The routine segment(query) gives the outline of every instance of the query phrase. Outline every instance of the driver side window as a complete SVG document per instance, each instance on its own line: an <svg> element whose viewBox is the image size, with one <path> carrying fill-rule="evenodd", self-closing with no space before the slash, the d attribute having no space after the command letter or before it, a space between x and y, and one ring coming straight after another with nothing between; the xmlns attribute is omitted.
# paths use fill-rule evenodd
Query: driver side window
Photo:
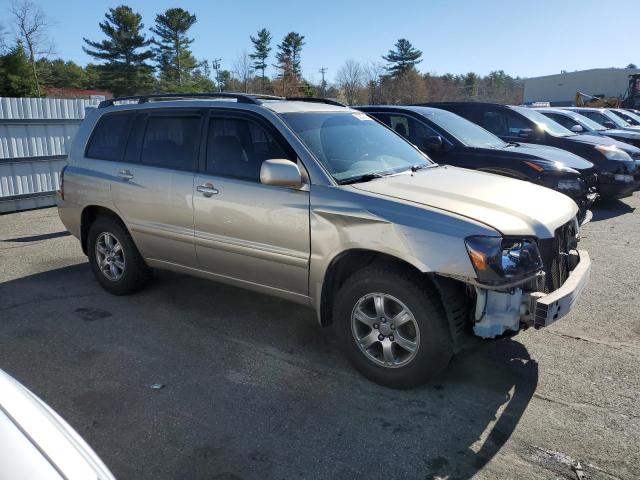
<svg viewBox="0 0 640 480"><path fill-rule="evenodd" d="M206 153L206 171L211 174L248 180L259 182L262 163L268 159L292 159L291 157L269 131L257 123L247 119L241 118L212 117L209 122Z"/></svg>
<svg viewBox="0 0 640 480"><path fill-rule="evenodd" d="M383 121L389 127L415 145L420 146L426 137L439 135L438 133L422 123L410 117L403 115L385 114L384 116L380 115L376 115L376 117Z"/></svg>
<svg viewBox="0 0 640 480"><path fill-rule="evenodd" d="M553 120L570 130L574 127L579 124L569 117L568 117L564 115L553 113L549 113L551 114L544 114L549 117Z"/></svg>

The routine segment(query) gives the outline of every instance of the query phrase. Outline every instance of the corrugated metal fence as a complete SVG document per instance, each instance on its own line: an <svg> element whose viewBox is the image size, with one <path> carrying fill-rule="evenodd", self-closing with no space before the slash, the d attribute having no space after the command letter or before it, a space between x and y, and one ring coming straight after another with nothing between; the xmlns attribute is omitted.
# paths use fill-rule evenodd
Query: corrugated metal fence
<svg viewBox="0 0 640 480"><path fill-rule="evenodd" d="M98 100L64 99L11 98L0 98L0 213L15 211L51 205L55 205L55 192L59 183L59 173L65 163L72 139L85 115L85 107L98 104Z"/></svg>

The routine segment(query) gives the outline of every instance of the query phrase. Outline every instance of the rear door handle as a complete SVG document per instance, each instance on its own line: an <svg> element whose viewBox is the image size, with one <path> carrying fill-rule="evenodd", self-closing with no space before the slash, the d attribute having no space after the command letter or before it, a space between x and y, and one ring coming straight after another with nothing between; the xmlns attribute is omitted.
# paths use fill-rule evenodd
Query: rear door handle
<svg viewBox="0 0 640 480"><path fill-rule="evenodd" d="M128 170L121 170L117 172L118 177L119 177L124 180L130 180L134 178L134 175Z"/></svg>
<svg viewBox="0 0 640 480"><path fill-rule="evenodd" d="M196 190L201 193L206 197L210 197L215 194L216 194L220 193L218 189L214 188L213 184L209 183L205 183L207 184L200 185L196 187Z"/></svg>

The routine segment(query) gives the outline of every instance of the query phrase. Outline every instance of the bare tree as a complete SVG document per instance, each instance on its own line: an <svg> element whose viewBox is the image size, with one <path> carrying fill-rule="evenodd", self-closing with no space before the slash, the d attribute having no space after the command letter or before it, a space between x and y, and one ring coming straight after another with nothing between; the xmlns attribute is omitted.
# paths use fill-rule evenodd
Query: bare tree
<svg viewBox="0 0 640 480"><path fill-rule="evenodd" d="M352 105L356 103L363 86L364 72L360 63L352 59L348 59L338 70L336 78L337 83L343 93L348 105Z"/></svg>
<svg viewBox="0 0 640 480"><path fill-rule="evenodd" d="M11 11L16 21L16 35L18 40L26 47L32 69L33 78L39 98L41 94L36 64L37 58L51 54L53 50L51 42L48 36L48 30L53 24L40 7L29 0L14 1L11 7Z"/></svg>
<svg viewBox="0 0 640 480"><path fill-rule="evenodd" d="M371 61L364 65L364 72L363 76L368 92L368 97L367 102L370 104L377 104L382 102L381 81L382 76L386 74L386 69L383 63Z"/></svg>
<svg viewBox="0 0 640 480"><path fill-rule="evenodd" d="M253 72L253 61L247 51L243 50L233 63L234 72L238 79L242 84L243 91L247 94L249 81Z"/></svg>

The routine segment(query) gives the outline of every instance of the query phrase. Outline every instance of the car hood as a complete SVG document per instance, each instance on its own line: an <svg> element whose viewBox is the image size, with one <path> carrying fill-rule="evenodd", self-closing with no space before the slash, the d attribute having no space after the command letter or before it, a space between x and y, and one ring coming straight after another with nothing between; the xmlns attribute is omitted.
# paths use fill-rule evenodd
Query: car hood
<svg viewBox="0 0 640 480"><path fill-rule="evenodd" d="M420 170L414 174L405 173L352 185L357 189L363 191L446 211L469 218L489 226L505 235L513 235L536 236L540 238L549 238L554 235L555 229L569 221L577 214L578 208L570 198L556 191L530 183L497 175L449 166L440 166Z"/></svg>
<svg viewBox="0 0 640 480"><path fill-rule="evenodd" d="M640 149L629 144L609 137L601 136L579 135L569 137L564 137L568 139L568 140L596 146L597 145L611 146L611 145L615 146L631 155L640 155Z"/></svg>
<svg viewBox="0 0 640 480"><path fill-rule="evenodd" d="M640 139L640 130L636 131L631 130L615 129L611 129L598 132L604 136L611 136L624 138L635 139Z"/></svg>
<svg viewBox="0 0 640 480"><path fill-rule="evenodd" d="M580 170L589 169L593 167L592 163L577 155L565 150L550 146L545 145L522 143L518 143L518 146L513 147L509 147L512 151L528 155L533 155L545 160L555 163L555 162L559 162L568 167Z"/></svg>

